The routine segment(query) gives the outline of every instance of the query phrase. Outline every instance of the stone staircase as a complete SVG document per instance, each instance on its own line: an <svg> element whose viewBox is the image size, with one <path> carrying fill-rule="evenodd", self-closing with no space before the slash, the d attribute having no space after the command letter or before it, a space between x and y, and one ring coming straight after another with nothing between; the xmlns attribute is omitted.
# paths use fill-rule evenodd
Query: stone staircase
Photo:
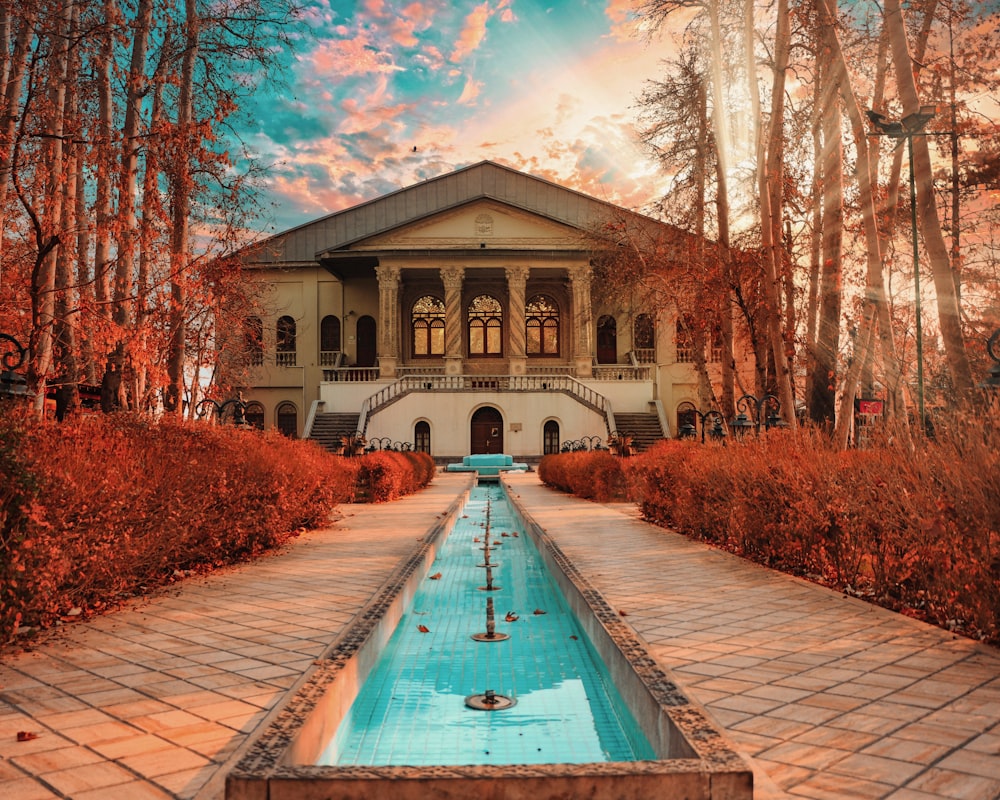
<svg viewBox="0 0 1000 800"><path fill-rule="evenodd" d="M338 452L342 444L342 437L356 434L359 421L359 413L316 413L309 438L318 443L331 452Z"/></svg>
<svg viewBox="0 0 1000 800"><path fill-rule="evenodd" d="M645 451L654 443L664 438L658 415L654 413L627 413L615 412L615 419L617 432L620 436L631 435L633 447L637 452Z"/></svg>

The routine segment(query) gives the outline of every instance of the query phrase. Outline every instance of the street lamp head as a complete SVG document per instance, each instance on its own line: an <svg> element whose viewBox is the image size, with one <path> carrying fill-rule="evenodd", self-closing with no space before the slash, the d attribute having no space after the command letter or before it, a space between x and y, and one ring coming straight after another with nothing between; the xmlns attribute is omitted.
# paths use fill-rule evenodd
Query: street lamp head
<svg viewBox="0 0 1000 800"><path fill-rule="evenodd" d="M907 134L912 134L921 132L930 120L936 116L937 110L936 106L932 105L921 106L919 111L903 117L902 124Z"/></svg>
<svg viewBox="0 0 1000 800"><path fill-rule="evenodd" d="M902 122L896 121L890 121L882 114L873 110L867 110L866 114L876 130L878 135L888 136L894 138L902 138L905 134Z"/></svg>

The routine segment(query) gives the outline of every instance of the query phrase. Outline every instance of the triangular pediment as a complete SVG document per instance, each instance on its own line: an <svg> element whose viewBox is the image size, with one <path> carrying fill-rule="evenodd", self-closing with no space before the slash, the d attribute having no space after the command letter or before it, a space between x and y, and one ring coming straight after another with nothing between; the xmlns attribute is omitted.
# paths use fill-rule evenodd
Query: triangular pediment
<svg viewBox="0 0 1000 800"><path fill-rule="evenodd" d="M468 237L468 211L485 204L499 212L494 215L494 247L499 237L507 236L511 242L530 238L540 248L545 240L573 241L577 247L583 236L609 220L632 212L512 168L486 161L433 178L329 215L276 235L248 252L248 260L260 263L307 263L334 254L372 248L374 242L392 243L400 236L453 238L455 233ZM483 241L474 234L467 240L478 248ZM480 213L492 213L476 210L470 223Z"/></svg>
<svg viewBox="0 0 1000 800"><path fill-rule="evenodd" d="M434 249L473 249L485 246L491 249L561 249L579 247L583 239L583 232L576 228L553 220L547 217L494 201L482 200L435 214L429 217L405 224L351 245L350 250Z"/></svg>

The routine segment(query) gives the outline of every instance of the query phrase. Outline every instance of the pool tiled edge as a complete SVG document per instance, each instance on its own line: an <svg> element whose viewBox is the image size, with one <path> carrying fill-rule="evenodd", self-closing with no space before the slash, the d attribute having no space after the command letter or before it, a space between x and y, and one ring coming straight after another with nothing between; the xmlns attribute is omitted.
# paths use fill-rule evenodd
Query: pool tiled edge
<svg viewBox="0 0 1000 800"><path fill-rule="evenodd" d="M749 765L730 747L700 709L688 701L667 674L658 668L632 630L587 582L509 493L511 500L551 572L611 672L613 679L658 753L661 760L630 762L486 766L360 767L314 766L316 758L334 733L435 556L438 543L446 536L467 499L467 489L423 538L421 543L318 663L305 683L226 777L226 800L301 800L315 798L372 798L390 796L387 782L392 781L391 796L403 800L434 797L478 797L508 800L540 800L559 797L630 798L680 796L695 800L751 800L752 774Z"/></svg>

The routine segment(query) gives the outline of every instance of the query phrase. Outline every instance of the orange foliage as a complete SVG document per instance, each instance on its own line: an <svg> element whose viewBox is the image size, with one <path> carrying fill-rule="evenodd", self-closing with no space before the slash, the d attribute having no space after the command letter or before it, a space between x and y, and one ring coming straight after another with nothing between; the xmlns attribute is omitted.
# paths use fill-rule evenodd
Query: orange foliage
<svg viewBox="0 0 1000 800"><path fill-rule="evenodd" d="M48 625L74 607L88 613L118 599L164 583L192 569L203 569L246 559L281 544L300 529L326 524L335 505L353 498L357 463L330 455L312 443L245 429L116 415L83 418L58 425L34 421L9 410L0 415L0 642L7 640L19 626Z"/></svg>
<svg viewBox="0 0 1000 800"><path fill-rule="evenodd" d="M620 464L627 472L622 481L649 520L705 540L776 569L803 576L955 631L1000 643L1000 449L1000 429L981 419L942 421L933 440L921 442L914 451L888 436L864 449L839 451L815 430L779 431L722 446L670 440ZM593 476L600 453L573 453L547 457L539 467L541 479L552 486L600 501Z"/></svg>
<svg viewBox="0 0 1000 800"><path fill-rule="evenodd" d="M387 502L416 491L430 483L435 471L434 461L429 454L416 452L374 451L355 460L358 466L357 485L357 501Z"/></svg>
<svg viewBox="0 0 1000 800"><path fill-rule="evenodd" d="M541 460L538 470L540 479L546 484L581 497L599 502L611 502L627 500L628 495L621 459L606 451L595 451L585 452L580 451L547 455Z"/></svg>

